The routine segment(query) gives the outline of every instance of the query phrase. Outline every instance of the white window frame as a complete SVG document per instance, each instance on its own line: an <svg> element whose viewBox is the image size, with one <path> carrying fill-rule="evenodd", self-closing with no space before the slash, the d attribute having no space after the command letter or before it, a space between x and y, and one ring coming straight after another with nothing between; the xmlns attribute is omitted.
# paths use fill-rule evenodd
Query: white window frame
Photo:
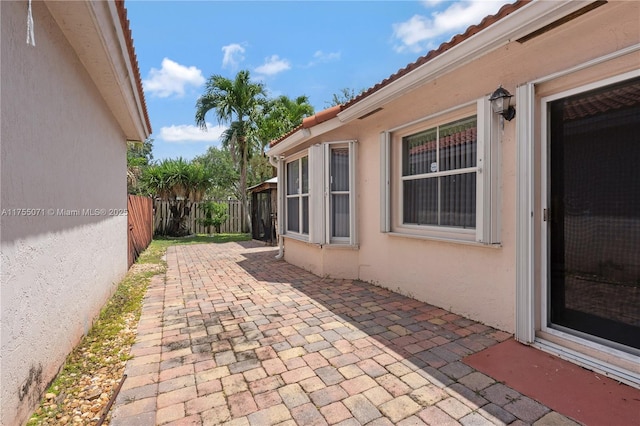
<svg viewBox="0 0 640 426"><path fill-rule="evenodd" d="M493 113L487 95L481 99L440 112L386 131L381 134L381 232L404 236L459 242L493 245L500 243L501 163L501 117ZM467 229L452 227L406 224L402 223L403 212L402 187L404 179L402 175L402 138L436 126L442 125L475 115L477 119L477 163L475 167L452 171L429 173L430 177L468 172L476 172L476 229Z"/></svg>
<svg viewBox="0 0 640 426"><path fill-rule="evenodd" d="M324 193L325 217L325 243L330 244L355 246L357 244L356 231L356 205L355 198L356 176L355 172L356 162L356 149L357 145L356 141L339 141L324 143L324 150L325 166L324 171L325 177L324 182L325 186ZM331 150L335 148L347 148L349 152L349 191L331 191L332 176L331 171ZM336 237L332 236L332 225L331 221L332 213L332 194L345 194L349 195L349 237Z"/></svg>
<svg viewBox="0 0 640 426"><path fill-rule="evenodd" d="M311 167L309 155L308 151L303 151L287 159L284 165L284 209L285 211L284 224L285 235L289 236L293 236L299 239L305 240L309 240L309 233L302 232L304 228L303 201L305 197L309 199L309 226L311 229ZM293 198L298 198L298 215L299 231L288 229L289 217L290 213L288 206L288 200ZM299 185L295 194L288 194L289 173L288 168L290 163L298 162L298 179ZM309 186L308 187L308 192L302 193L303 183L303 174L302 159L307 157Z"/></svg>
<svg viewBox="0 0 640 426"><path fill-rule="evenodd" d="M284 164L284 206L285 214L283 235L296 239L324 246L346 246L357 247L356 174L357 140L344 140L319 143L310 147L306 150L287 158ZM331 148L349 147L349 237L332 237L331 232L332 227L331 218L331 179L330 160ZM291 162L300 161L300 185L302 185L302 174L301 159L308 156L309 190L308 194L287 194L287 167ZM288 215L287 198L300 197L299 209L300 221L300 230L303 230L302 201L301 197L306 195L309 199L309 233L297 232L288 229Z"/></svg>

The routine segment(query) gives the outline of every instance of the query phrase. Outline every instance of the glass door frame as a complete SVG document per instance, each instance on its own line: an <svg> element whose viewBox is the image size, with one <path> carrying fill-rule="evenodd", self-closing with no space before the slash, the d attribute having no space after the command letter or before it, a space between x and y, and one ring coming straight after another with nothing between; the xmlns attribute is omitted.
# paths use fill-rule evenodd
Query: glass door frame
<svg viewBox="0 0 640 426"><path fill-rule="evenodd" d="M542 208L548 206L545 200L547 179L541 171L543 160L541 155L542 145L546 144L547 136L540 124L541 98L546 95L538 95L541 86L561 79L565 81L567 76L586 73L590 74L594 68L604 72L602 80L620 73L618 80L640 76L640 69L633 57L640 49L640 42L555 72L524 82L516 87L517 112L516 119L516 186L516 211L515 328L514 338L518 341L550 353L633 386L640 387L640 371L636 367L639 363L640 357L557 330L549 330L547 326L542 327L540 317L546 317L546 302L542 304L541 297L546 297L546 235L541 234L546 231L542 216ZM607 69L619 69L623 71L608 73ZM605 65L610 63L615 65L610 68Z"/></svg>
<svg viewBox="0 0 640 426"><path fill-rule="evenodd" d="M640 350L576 330L556 324L551 327L550 312L550 269L549 265L550 259L550 249L551 237L549 231L550 222L544 218L544 213L540 225L540 312L540 330L546 333L593 348L612 355L633 360L634 356L640 355ZM540 156L541 160L540 169L540 205L542 212L548 212L550 208L550 175L551 171L550 154L551 150L550 143L550 103L554 101L637 77L640 75L640 71L632 71L547 96L540 99Z"/></svg>

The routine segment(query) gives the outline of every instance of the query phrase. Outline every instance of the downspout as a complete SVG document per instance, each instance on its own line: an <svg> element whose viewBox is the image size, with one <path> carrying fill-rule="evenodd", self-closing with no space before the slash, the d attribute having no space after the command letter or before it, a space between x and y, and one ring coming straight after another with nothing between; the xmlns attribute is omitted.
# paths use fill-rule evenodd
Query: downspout
<svg viewBox="0 0 640 426"><path fill-rule="evenodd" d="M279 260L284 258L284 241L282 237L282 217L281 215L284 210L283 201L283 172L282 162L280 161L282 157L273 156L269 156L269 161L272 166L277 168L278 183L277 184L277 209L278 215L277 220L278 226L278 241L279 249L278 254L274 257Z"/></svg>

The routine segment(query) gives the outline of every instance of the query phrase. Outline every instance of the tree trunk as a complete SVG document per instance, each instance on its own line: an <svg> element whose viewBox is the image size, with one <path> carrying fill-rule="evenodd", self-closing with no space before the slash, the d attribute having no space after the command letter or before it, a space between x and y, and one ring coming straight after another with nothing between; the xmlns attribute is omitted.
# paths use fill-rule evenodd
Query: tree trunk
<svg viewBox="0 0 640 426"><path fill-rule="evenodd" d="M242 161L240 177L241 203L241 228L243 233L248 232L246 216L247 208L247 162L246 158Z"/></svg>
<svg viewBox="0 0 640 426"><path fill-rule="evenodd" d="M186 220L190 213L190 207L186 205L184 201L170 201L171 220L169 226L167 234L170 236L179 237L185 236L190 234L190 231L187 225Z"/></svg>
<svg viewBox="0 0 640 426"><path fill-rule="evenodd" d="M243 233L247 233L248 229L246 215L248 206L247 203L247 177L248 155L248 145L246 139L243 134L238 140L241 153L240 164L240 190L241 212L241 229Z"/></svg>

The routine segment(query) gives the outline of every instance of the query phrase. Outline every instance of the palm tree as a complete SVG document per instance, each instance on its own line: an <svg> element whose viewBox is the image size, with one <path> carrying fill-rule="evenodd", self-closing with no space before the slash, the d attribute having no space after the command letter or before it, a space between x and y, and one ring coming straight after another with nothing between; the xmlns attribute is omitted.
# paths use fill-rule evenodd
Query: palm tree
<svg viewBox="0 0 640 426"><path fill-rule="evenodd" d="M268 143L292 130L302 123L303 118L310 116L314 114L314 109L307 96L301 95L294 99L282 95L263 104L259 115L256 119L257 125L256 133L261 145L261 153L264 155Z"/></svg>
<svg viewBox="0 0 640 426"><path fill-rule="evenodd" d="M250 81L249 71L243 70L236 75L235 79L231 80L220 75L214 75L209 78L206 84L206 91L197 101L195 119L198 126L206 131L205 115L210 111L214 109L219 124L229 123L232 125L227 132L232 131L225 137L233 155L235 164L239 167L240 175L239 189L240 189L242 213L242 227L246 232L248 223L246 219L247 205L247 170L248 160L254 151L247 137L249 128L253 126L255 111L267 95L263 84Z"/></svg>
<svg viewBox="0 0 640 426"><path fill-rule="evenodd" d="M239 160L242 156L245 148L247 152L247 160L252 156L252 150L250 149L251 140L247 140L247 131L249 126L238 121L233 121L225 131L221 135L222 147L228 150L235 165L238 164Z"/></svg>

